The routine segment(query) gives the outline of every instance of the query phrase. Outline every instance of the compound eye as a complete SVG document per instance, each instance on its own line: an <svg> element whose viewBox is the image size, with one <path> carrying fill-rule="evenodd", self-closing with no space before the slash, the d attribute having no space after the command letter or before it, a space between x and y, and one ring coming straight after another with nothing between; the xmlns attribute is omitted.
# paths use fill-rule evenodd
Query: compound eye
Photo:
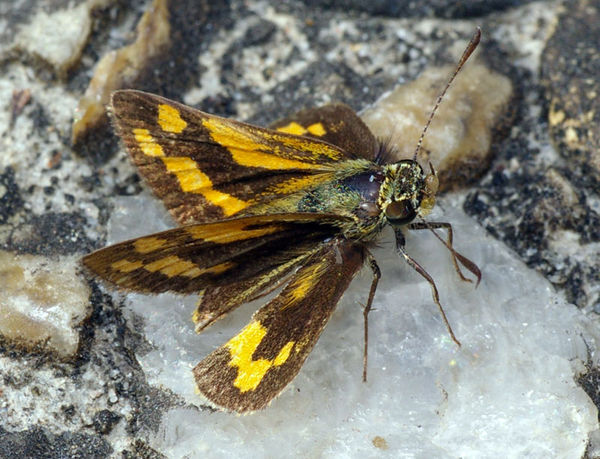
<svg viewBox="0 0 600 459"><path fill-rule="evenodd" d="M416 217L416 213L414 208L409 200L405 199L406 200L395 201L391 202L387 207L385 211L386 217L390 223L400 225L408 223Z"/></svg>

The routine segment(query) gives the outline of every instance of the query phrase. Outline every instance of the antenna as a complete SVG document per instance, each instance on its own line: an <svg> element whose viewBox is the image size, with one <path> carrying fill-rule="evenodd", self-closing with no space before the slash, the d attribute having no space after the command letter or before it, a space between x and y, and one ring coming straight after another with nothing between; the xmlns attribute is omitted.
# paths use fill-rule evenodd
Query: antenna
<svg viewBox="0 0 600 459"><path fill-rule="evenodd" d="M419 139L413 157L413 161L415 161L421 148L424 137L428 129L437 110L441 103L443 98L451 84L461 69L480 42L481 34L481 30L478 26L475 32L469 43L463 53L454 72L450 78L444 89L438 97Z"/></svg>

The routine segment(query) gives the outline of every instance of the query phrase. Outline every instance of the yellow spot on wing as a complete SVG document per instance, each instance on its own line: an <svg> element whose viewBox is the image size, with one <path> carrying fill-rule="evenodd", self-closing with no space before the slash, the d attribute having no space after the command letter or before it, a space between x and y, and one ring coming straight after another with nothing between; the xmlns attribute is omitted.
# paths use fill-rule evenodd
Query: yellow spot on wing
<svg viewBox="0 0 600 459"><path fill-rule="evenodd" d="M320 276L320 272L323 264L315 264L311 270L305 273L302 277L298 278L296 282L291 286L291 290L289 293L294 300L286 304L286 308L294 304L304 298L312 289Z"/></svg>
<svg viewBox="0 0 600 459"><path fill-rule="evenodd" d="M174 255L172 255L167 257L157 260L144 266L147 271L153 272L160 271L167 267L176 263L182 259Z"/></svg>
<svg viewBox="0 0 600 459"><path fill-rule="evenodd" d="M193 271L194 269L198 269L194 263L184 260L179 259L179 260L172 264L161 269L161 273L168 277L172 277L180 275L183 273Z"/></svg>
<svg viewBox="0 0 600 459"><path fill-rule="evenodd" d="M273 366L280 366L284 364L287 360L295 343L294 341L289 341L280 351L276 357L273 361Z"/></svg>
<svg viewBox="0 0 600 459"><path fill-rule="evenodd" d="M140 261L131 262L131 261L124 259L112 263L111 266L112 269L123 273L128 273L137 269L143 267L143 263Z"/></svg>
<svg viewBox="0 0 600 459"><path fill-rule="evenodd" d="M315 136L324 136L327 132L323 125L320 122L312 124L305 128L297 122L292 121L287 125L277 128L276 131L301 136L309 133Z"/></svg>
<svg viewBox="0 0 600 459"><path fill-rule="evenodd" d="M180 133L184 130L188 123L181 118L180 113L177 109L169 105L165 104L160 104L158 107L158 122L164 132Z"/></svg>
<svg viewBox="0 0 600 459"><path fill-rule="evenodd" d="M273 170L300 169L315 169L314 165L309 163L297 160L283 158L270 153L264 153L254 150L250 150L243 148L227 147L233 159L237 164L248 167L261 167ZM261 144L256 144L254 145L248 145L248 147L254 147L257 149L263 148Z"/></svg>
<svg viewBox="0 0 600 459"><path fill-rule="evenodd" d="M225 123L216 118L205 118L202 122L204 127L208 130L213 140L228 149L235 161L240 165L252 167L261 167L269 169L326 169L327 165L317 164L324 157L335 160L341 158L341 152L328 144L312 141L306 138L281 135L271 132L254 130L250 127L243 129ZM305 154L301 155L294 155L294 149ZM284 147L287 151L283 152Z"/></svg>
<svg viewBox="0 0 600 459"><path fill-rule="evenodd" d="M136 140L140 148L145 155L155 157L160 156L164 156L164 152L162 148L155 140L147 129L133 129L133 133Z"/></svg>
<svg viewBox="0 0 600 459"><path fill-rule="evenodd" d="M218 190L209 189L201 192L207 200L212 203L222 208L224 215L228 217L238 212L248 206L250 203L240 200L228 194L217 191Z"/></svg>
<svg viewBox="0 0 600 459"><path fill-rule="evenodd" d="M307 127L307 131L311 134L317 136L322 136L326 134L326 131L321 122L318 123L315 123Z"/></svg>
<svg viewBox="0 0 600 459"><path fill-rule="evenodd" d="M206 225L191 226L185 229L192 237L215 243L224 244L259 237L281 231L285 227L278 225L273 225L247 230L248 222L243 220L233 220L231 221Z"/></svg>
<svg viewBox="0 0 600 459"><path fill-rule="evenodd" d="M295 287L291 292L290 290L290 294L294 299L294 303L304 298L313 286L313 282L311 278L303 278Z"/></svg>
<svg viewBox="0 0 600 459"><path fill-rule="evenodd" d="M208 176L198 169L196 162L190 158L186 157L166 157L162 159L165 166L168 171L176 175L179 181L181 188L184 192L196 192L199 190L212 188L212 182Z"/></svg>
<svg viewBox="0 0 600 459"><path fill-rule="evenodd" d="M296 122L291 122L287 125L283 126L276 129L277 131L295 135L302 135L306 134L307 130L302 126Z"/></svg>
<svg viewBox="0 0 600 459"><path fill-rule="evenodd" d="M187 271L181 273L181 275L190 278L194 278L207 273L215 274L219 274L228 270L237 264L233 262L225 262L220 264L215 265L209 268L199 268L195 266L191 269Z"/></svg>
<svg viewBox="0 0 600 459"><path fill-rule="evenodd" d="M262 359L253 360L253 355L267 333L267 329L261 325L259 321L252 321L236 336L229 340L225 345L229 350L231 357L230 366L238 368L234 386L238 388L242 392L246 392L250 390L255 390L263 379L268 370L274 366L282 366L287 360L295 343L294 341L290 341L282 348L274 359Z"/></svg>
<svg viewBox="0 0 600 459"><path fill-rule="evenodd" d="M166 157L162 159L169 172L175 172L187 170L197 170L197 165L195 161L188 157Z"/></svg>
<svg viewBox="0 0 600 459"><path fill-rule="evenodd" d="M182 191L202 194L207 201L212 204L221 207L225 216L230 216L247 207L250 203L241 200L231 195L214 189L212 182L208 176L199 169L195 161L187 157L163 157L162 160L167 170L175 175L179 182Z"/></svg>
<svg viewBox="0 0 600 459"><path fill-rule="evenodd" d="M136 240L133 244L136 251L142 254L145 254L153 252L159 249L164 246L168 242L165 240L151 236L149 237L143 237Z"/></svg>
<svg viewBox="0 0 600 459"><path fill-rule="evenodd" d="M155 272L159 271L168 277L181 276L190 278L194 278L206 273L218 274L223 272L235 265L235 263L227 262L206 268L200 268L195 263L182 259L175 255L171 255L153 262L144 266L145 269L151 272Z"/></svg>

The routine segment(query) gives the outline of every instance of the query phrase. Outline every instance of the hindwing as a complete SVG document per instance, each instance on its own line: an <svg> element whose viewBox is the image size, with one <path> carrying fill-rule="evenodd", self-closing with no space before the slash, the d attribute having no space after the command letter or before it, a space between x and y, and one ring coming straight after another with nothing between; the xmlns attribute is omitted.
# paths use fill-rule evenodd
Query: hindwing
<svg viewBox="0 0 600 459"><path fill-rule="evenodd" d="M194 372L198 388L203 395L216 405L225 409L242 413L254 411L266 407L296 375L314 346L340 298L363 263L363 247L341 238L336 238L323 244L291 278L280 294L256 312L248 325L221 347L214 351L195 367Z"/></svg>

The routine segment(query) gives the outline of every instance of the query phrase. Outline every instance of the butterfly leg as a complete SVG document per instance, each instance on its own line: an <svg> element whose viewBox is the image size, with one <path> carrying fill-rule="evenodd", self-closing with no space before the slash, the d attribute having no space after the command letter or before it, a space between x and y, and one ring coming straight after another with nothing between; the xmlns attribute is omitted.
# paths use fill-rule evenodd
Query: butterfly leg
<svg viewBox="0 0 600 459"><path fill-rule="evenodd" d="M370 289L367 303L363 310L364 324L364 341L363 364L363 382L367 382L367 370L368 348L368 315L372 307L372 304L378 283L381 276L381 271L373 255L366 249L365 250L368 264L371 269L373 274L373 278Z"/></svg>
<svg viewBox="0 0 600 459"><path fill-rule="evenodd" d="M405 238L401 231L398 228L395 232L396 238L396 248L398 252L412 268L425 278L430 285L434 302L438 307L448 331L453 341L459 346L461 346L452 329L447 318L447 317L439 300L439 294L433 278L428 274L422 266L407 253L404 247L405 245Z"/></svg>
<svg viewBox="0 0 600 459"><path fill-rule="evenodd" d="M472 280L464 276L460 268L459 263L463 265L466 269L476 276L477 280L476 285L478 285L481 279L481 272L476 264L453 249L453 232L451 224L447 222L416 222L408 225L409 230L420 230L429 229L448 249L452 255L452 259L455 270L462 281L472 282ZM445 240L433 230L442 228L447 230L447 240Z"/></svg>

